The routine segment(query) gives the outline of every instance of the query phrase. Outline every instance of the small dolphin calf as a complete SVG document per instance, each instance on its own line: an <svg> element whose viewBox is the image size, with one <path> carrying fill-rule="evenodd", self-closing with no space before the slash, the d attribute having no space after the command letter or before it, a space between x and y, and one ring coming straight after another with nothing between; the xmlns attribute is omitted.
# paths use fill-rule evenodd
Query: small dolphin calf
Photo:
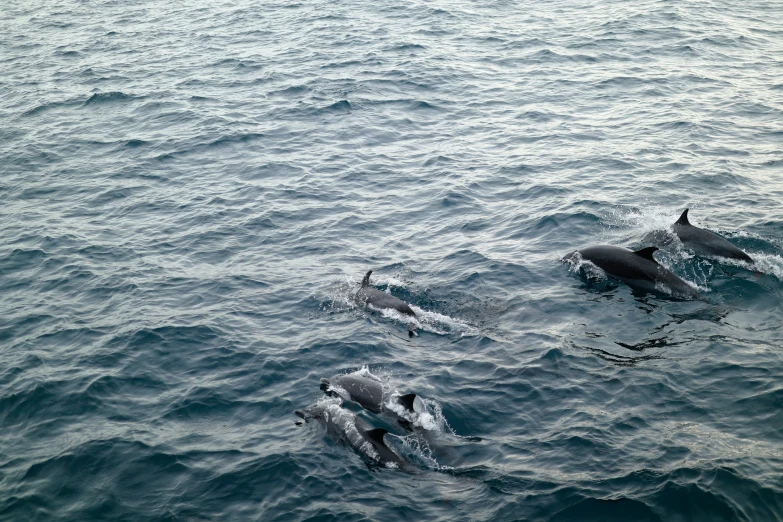
<svg viewBox="0 0 783 522"><path fill-rule="evenodd" d="M324 399L303 410L295 410L295 414L307 422L314 420L320 423L325 429L328 435L338 442L346 444L355 450L360 456L382 466L408 469L410 465L385 444L384 437L388 432L382 428L373 428L364 420L329 399Z"/></svg>
<svg viewBox="0 0 783 522"><path fill-rule="evenodd" d="M407 303L390 294L377 289L370 286L370 276L373 271L371 270L367 272L362 281L360 290L356 293L356 299L360 302L367 304L378 309L392 309L413 317L417 317L415 313ZM409 334L412 338L414 332L412 325L409 329Z"/></svg>
<svg viewBox="0 0 783 522"><path fill-rule="evenodd" d="M403 417L417 414L414 406L416 394L395 395L385 394L381 382L371 378L354 374L341 374L330 379L321 379L321 389L329 395L343 398L357 403L369 411L376 413L382 412L391 417L406 429L412 429L410 420Z"/></svg>
<svg viewBox="0 0 783 522"><path fill-rule="evenodd" d="M698 255L709 257L718 257L738 260L753 264L754 260L743 251L722 237L716 234L706 230L692 225L688 219L688 209L685 209L678 221L673 224L672 229L679 238L683 245Z"/></svg>
<svg viewBox="0 0 783 522"><path fill-rule="evenodd" d="M651 246L635 252L621 247L603 245L584 248L577 251L583 259L589 261L600 268L610 276L622 281L631 286L650 292L659 293L664 292L680 297L694 299L699 297L698 292L680 278L662 266L653 257L653 253L659 249Z"/></svg>

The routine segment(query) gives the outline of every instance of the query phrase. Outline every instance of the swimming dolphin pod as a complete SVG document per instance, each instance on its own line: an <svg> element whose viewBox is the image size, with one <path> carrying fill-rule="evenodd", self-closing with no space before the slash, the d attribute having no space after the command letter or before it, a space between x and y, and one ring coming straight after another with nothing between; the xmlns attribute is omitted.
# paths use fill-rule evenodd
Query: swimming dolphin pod
<svg viewBox="0 0 783 522"><path fill-rule="evenodd" d="M328 395L304 410L296 410L295 414L307 422L315 421L323 425L328 435L340 442L350 446L365 459L387 467L413 470L411 464L386 444L385 437L389 432L383 428L374 428L360 416L341 406L343 401L353 401L371 413L390 416L408 430L412 430L411 418L418 414L422 416L427 413L416 411L416 394L398 395L387 393L380 381L359 374L345 374L321 380L321 388ZM659 248L652 246L635 251L622 247L607 245L599 245L583 248L566 257L564 261L588 261L602 270L609 276L641 290L689 299L700 298L699 294L693 287L657 262L653 255ZM754 259L719 235L692 225L688 219L688 208L671 227L685 247L702 256L733 259L752 264ZM371 270L366 273L355 297L357 301L377 309L392 309L409 316L417 317L410 305L394 296L370 286Z"/></svg>
<svg viewBox="0 0 783 522"><path fill-rule="evenodd" d="M706 257L734 259L748 263L753 264L754 260L743 251L722 237L710 231L692 225L688 219L688 213L689 209L686 208L678 220L672 226L673 230L685 247L691 250L698 255Z"/></svg>
<svg viewBox="0 0 783 522"><path fill-rule="evenodd" d="M582 260L586 260L597 266L610 276L640 290L656 293L662 293L688 299L695 299L699 297L699 293L686 282L661 265L654 259L653 254L659 248L650 247L635 251L621 247L605 245L586 247L577 251Z"/></svg>

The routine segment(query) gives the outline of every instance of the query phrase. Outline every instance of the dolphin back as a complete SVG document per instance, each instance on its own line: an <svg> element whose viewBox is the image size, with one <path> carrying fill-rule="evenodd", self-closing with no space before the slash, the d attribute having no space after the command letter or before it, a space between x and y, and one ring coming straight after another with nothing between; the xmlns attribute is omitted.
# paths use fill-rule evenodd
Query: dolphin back
<svg viewBox="0 0 783 522"><path fill-rule="evenodd" d="M358 292L357 296L360 300L378 309L393 309L410 316L416 316L410 305L390 294L372 287L364 287Z"/></svg>
<svg viewBox="0 0 783 522"><path fill-rule="evenodd" d="M338 394L345 399L350 400L359 404L364 408L374 413L378 413L382 410L384 397L382 384L376 380L361 376L348 374L334 377L331 381L332 387L336 386L344 392Z"/></svg>
<svg viewBox="0 0 783 522"><path fill-rule="evenodd" d="M375 428L363 431L363 435L367 441L371 444L378 455L380 463L385 465L392 464L399 466L405 466L406 462L385 443L384 436L389 432L383 428Z"/></svg>
<svg viewBox="0 0 783 522"><path fill-rule="evenodd" d="M698 293L683 280L658 263L653 256L654 252L658 250L657 247L648 247L635 252L621 247L605 245L599 245L585 248L578 251L582 258L594 264L603 270L606 274L644 291L656 293L670 293L678 297L691 298L698 298Z"/></svg>
<svg viewBox="0 0 783 522"><path fill-rule="evenodd" d="M698 255L706 257L719 257L738 260L753 264L754 260L742 250L721 236L717 234L702 228L694 226L689 222L687 217L688 209L686 209L678 220L672 227L673 230L685 247L691 250Z"/></svg>

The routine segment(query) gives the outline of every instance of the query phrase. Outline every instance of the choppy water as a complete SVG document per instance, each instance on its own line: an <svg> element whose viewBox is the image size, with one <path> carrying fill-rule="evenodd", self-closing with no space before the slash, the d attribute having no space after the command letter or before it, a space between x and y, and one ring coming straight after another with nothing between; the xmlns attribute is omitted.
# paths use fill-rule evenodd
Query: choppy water
<svg viewBox="0 0 783 522"><path fill-rule="evenodd" d="M0 13L0 520L774 520L783 518L783 11L780 3L759 1L443 2L43 2L7 2ZM417 463L417 473L377 468L313 425L296 426L293 411L320 400L319 378L361 369L379 377L389 389L417 393L430 402L434 437L423 441L401 431L387 439ZM702 290L702 301L680 301L636 293L623 284L585 279L559 260L574 249L601 242L639 248L648 232L672 223L687 205L693 222L723 234L759 260L760 273L671 250L658 259ZM375 288L388 289L421 312L419 336L409 339L403 317L358 309L350 297L366 270L373 268ZM371 423L388 426L381 418L353 410Z"/></svg>

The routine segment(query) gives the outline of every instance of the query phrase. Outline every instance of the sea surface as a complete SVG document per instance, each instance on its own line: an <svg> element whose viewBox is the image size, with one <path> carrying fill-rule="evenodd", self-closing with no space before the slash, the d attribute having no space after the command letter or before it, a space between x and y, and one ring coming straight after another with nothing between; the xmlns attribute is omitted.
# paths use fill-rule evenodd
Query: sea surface
<svg viewBox="0 0 783 522"><path fill-rule="evenodd" d="M398 521L774 521L783 514L783 3L757 0L327 1L9 1L0 6L0 518L4 521ZM667 229L687 207L692 222L722 235L757 259L755 267L694 256L675 242L655 257L699 289L701 300L684 300L642 292L561 261L573 250L595 244L646 248L651 232ZM352 372L378 378L389 392L416 393L428 407L430 423L412 432L347 402L345 410L391 432L385 438L414 468L390 469L330 437L316 422L300 423L294 411L325 400L319 379ZM369 269L372 285L410 303L419 318L365 308L352 297Z"/></svg>

